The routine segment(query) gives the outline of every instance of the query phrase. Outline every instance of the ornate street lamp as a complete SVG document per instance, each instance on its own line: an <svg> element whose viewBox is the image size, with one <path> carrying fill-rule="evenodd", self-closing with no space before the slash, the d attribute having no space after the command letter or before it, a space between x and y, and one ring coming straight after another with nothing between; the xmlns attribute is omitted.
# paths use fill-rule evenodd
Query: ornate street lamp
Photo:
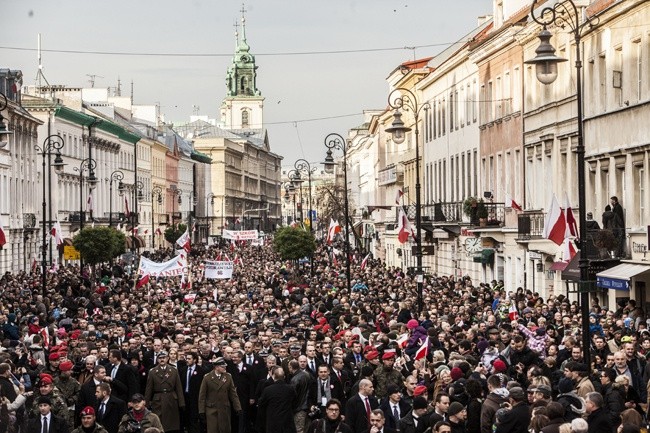
<svg viewBox="0 0 650 433"><path fill-rule="evenodd" d="M88 171L89 175L87 179L89 190L89 196L87 200L87 207L90 212L90 216L92 219L92 196L91 198L92 190L96 187L97 181L94 171L96 167L96 161L91 158L86 158L80 162L79 167L74 167L73 170L78 172L80 181L79 183L80 187L80 210L79 214L80 218L80 230L84 228L85 217L83 193L84 177L84 171Z"/></svg>
<svg viewBox="0 0 650 433"><path fill-rule="evenodd" d="M388 102L391 108L395 110L393 115L394 119L391 127L386 129L386 132L391 133L393 140L396 144L400 144L405 141L406 133L412 129L407 127L401 119L402 114L399 109L411 111L414 117L415 139L415 174L416 178L415 191L416 201L415 205L416 209L416 270L418 313L421 313L423 309L423 280L421 230L421 195L420 172L419 133L419 116L422 110L426 111L430 109L429 103L419 104L414 94L406 88L397 88L390 93L388 97Z"/></svg>
<svg viewBox="0 0 650 433"><path fill-rule="evenodd" d="M124 186L122 182L124 176L123 172L119 170L116 170L111 173L109 180L109 227L112 227L113 218L112 209L112 198L113 182L116 181L118 182L118 191L121 196L124 190Z"/></svg>
<svg viewBox="0 0 650 433"><path fill-rule="evenodd" d="M538 15L535 14L535 1L531 7L530 17L544 29L539 33L540 44L536 51L538 56L524 63L535 65L537 78L543 84L547 85L553 83L558 75L557 64L567 60L555 56L555 49L550 43L551 34L547 29L548 25L555 24L562 28L568 28L574 39L575 55L578 141L575 151L577 157L579 217L579 258L580 279L578 285L581 295L582 347L584 363L591 368L591 355L590 351L591 343L589 325L589 294L592 284L589 280L589 273L588 244L586 240L586 197L585 174L585 149L583 139L583 129L584 125L583 112L581 40L584 33L594 27L598 22L598 17L590 17L580 13L574 2L570 0L566 0L550 6L544 7Z"/></svg>
<svg viewBox="0 0 650 433"><path fill-rule="evenodd" d="M152 189L152 213L151 217L152 223L152 249L156 250L155 249L155 222L154 217L155 211L154 213L155 206L154 201L155 199L160 207L163 201L162 188L159 186L154 186Z"/></svg>

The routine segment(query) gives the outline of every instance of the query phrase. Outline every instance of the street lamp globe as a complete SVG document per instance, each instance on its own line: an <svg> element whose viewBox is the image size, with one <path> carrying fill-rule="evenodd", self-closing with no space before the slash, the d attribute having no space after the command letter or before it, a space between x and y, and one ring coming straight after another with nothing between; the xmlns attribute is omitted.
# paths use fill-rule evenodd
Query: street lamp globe
<svg viewBox="0 0 650 433"><path fill-rule="evenodd" d="M555 55L555 49L550 42L552 35L545 27L539 34L540 43L536 51L536 57L523 63L535 65L536 71L536 76L539 82L546 85L553 83L558 78L558 63L567 61L568 60Z"/></svg>
<svg viewBox="0 0 650 433"><path fill-rule="evenodd" d="M394 143L399 144L403 143L406 137L406 133L412 129L407 127L401 119L402 114L397 108L393 115L394 119L390 128L387 128L385 131L392 134L392 138Z"/></svg>
<svg viewBox="0 0 650 433"><path fill-rule="evenodd" d="M122 181L119 181L118 188L118 192L120 196L123 196L125 191L125 187Z"/></svg>
<svg viewBox="0 0 650 433"><path fill-rule="evenodd" d="M64 163L60 152L57 152L55 159L52 165L56 174L58 175L62 174L64 167L66 164Z"/></svg>
<svg viewBox="0 0 650 433"><path fill-rule="evenodd" d="M90 190L94 190L96 187L98 180L95 175L94 172L91 172L88 178L87 182Z"/></svg>
<svg viewBox="0 0 650 433"><path fill-rule="evenodd" d="M325 173L330 174L334 173L335 162L333 157L333 153L331 149L328 149L326 153L325 161L321 164L323 164Z"/></svg>

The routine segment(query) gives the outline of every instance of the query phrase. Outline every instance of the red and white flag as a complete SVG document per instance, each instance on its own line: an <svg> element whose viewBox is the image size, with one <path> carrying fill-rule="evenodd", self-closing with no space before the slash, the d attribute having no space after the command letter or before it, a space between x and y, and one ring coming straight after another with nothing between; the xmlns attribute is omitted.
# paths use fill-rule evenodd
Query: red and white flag
<svg viewBox="0 0 650 433"><path fill-rule="evenodd" d="M361 270L364 270L366 268L368 261L370 257L370 253L368 253L364 258L361 263L361 267L360 265Z"/></svg>
<svg viewBox="0 0 650 433"><path fill-rule="evenodd" d="M192 225L192 233L195 233L196 231L196 222L194 221Z"/></svg>
<svg viewBox="0 0 650 433"><path fill-rule="evenodd" d="M128 199L125 195L124 197L125 215L128 218L130 215L129 207L128 203Z"/></svg>
<svg viewBox="0 0 650 433"><path fill-rule="evenodd" d="M241 224L240 218L238 216L235 221L235 224Z"/></svg>
<svg viewBox="0 0 650 433"><path fill-rule="evenodd" d="M566 227L566 219L563 210L561 209L554 194L548 211L545 218L543 232L543 237L552 241L559 246L563 243L565 237Z"/></svg>
<svg viewBox="0 0 650 433"><path fill-rule="evenodd" d="M577 249L575 243L571 238L567 237L564 241L562 245L562 261L566 262L570 262L577 253Z"/></svg>
<svg viewBox="0 0 650 433"><path fill-rule="evenodd" d="M416 235L402 207L399 209L398 232L398 238L399 242L403 244L408 240L409 236L412 236L415 241Z"/></svg>
<svg viewBox="0 0 650 433"><path fill-rule="evenodd" d="M399 347L403 349L407 346L409 338L409 337L408 333L405 333L399 337L396 341Z"/></svg>
<svg viewBox="0 0 650 433"><path fill-rule="evenodd" d="M161 229L159 226L156 230L156 234L158 235L162 235L163 234Z"/></svg>
<svg viewBox="0 0 650 433"><path fill-rule="evenodd" d="M189 232L187 228L186 229L186 230L182 236L177 239L176 244L177 244L182 247L185 251L189 253L191 248L191 245Z"/></svg>
<svg viewBox="0 0 650 433"><path fill-rule="evenodd" d="M396 205L400 205L401 200L404 193L403 193L402 189L398 189L396 193L395 201Z"/></svg>
<svg viewBox="0 0 650 433"><path fill-rule="evenodd" d="M185 294L183 300L184 302L189 304L194 303L195 299L196 299L197 295L196 293L187 293L189 294Z"/></svg>
<svg viewBox="0 0 650 433"><path fill-rule="evenodd" d="M7 243L5 234L1 226L0 228L0 249Z"/></svg>
<svg viewBox="0 0 650 433"><path fill-rule="evenodd" d="M136 289L138 289L142 287L149 282L150 278L150 274L143 274L136 284Z"/></svg>
<svg viewBox="0 0 650 433"><path fill-rule="evenodd" d="M570 203L569 198L567 193L565 193L566 205L565 211L566 219L566 224L565 237L571 237L578 238L578 226Z"/></svg>
<svg viewBox="0 0 650 433"><path fill-rule="evenodd" d="M507 208L511 208L519 211L523 211L522 207L516 202L514 200L509 194L505 194L505 207Z"/></svg>
<svg viewBox="0 0 650 433"><path fill-rule="evenodd" d="M416 351L414 359L417 360L422 359L427 357L429 348L429 337L427 336L424 341L420 348Z"/></svg>
<svg viewBox="0 0 650 433"><path fill-rule="evenodd" d="M517 320L519 319L519 315L514 301L511 301L508 314L510 322L511 321Z"/></svg>
<svg viewBox="0 0 650 433"><path fill-rule="evenodd" d="M336 221L331 218L327 236L327 243L330 244L333 240L336 234L341 232L341 227L338 221Z"/></svg>
<svg viewBox="0 0 650 433"><path fill-rule="evenodd" d="M60 224L61 223L57 220L53 225L52 229L51 230L51 235L54 239L55 242L57 246L61 245L63 242L62 230Z"/></svg>

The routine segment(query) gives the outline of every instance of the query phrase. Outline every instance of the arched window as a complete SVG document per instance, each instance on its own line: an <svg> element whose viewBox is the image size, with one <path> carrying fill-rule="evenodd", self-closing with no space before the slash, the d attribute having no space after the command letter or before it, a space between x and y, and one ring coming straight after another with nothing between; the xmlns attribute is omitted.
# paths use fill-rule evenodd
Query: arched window
<svg viewBox="0 0 650 433"><path fill-rule="evenodd" d="M243 111L242 109L241 119L242 127L248 127L249 125L249 111L245 109Z"/></svg>

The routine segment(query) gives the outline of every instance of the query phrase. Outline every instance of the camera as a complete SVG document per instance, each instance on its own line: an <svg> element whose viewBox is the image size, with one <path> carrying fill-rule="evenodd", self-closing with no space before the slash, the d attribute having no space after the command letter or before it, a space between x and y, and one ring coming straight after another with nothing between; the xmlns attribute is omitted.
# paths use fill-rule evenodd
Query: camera
<svg viewBox="0 0 650 433"><path fill-rule="evenodd" d="M310 408L310 412L308 413L308 417L311 419L315 419L320 417L321 413L321 409L317 406L313 406Z"/></svg>
<svg viewBox="0 0 650 433"><path fill-rule="evenodd" d="M140 433L141 431L141 424L138 422L134 420L129 420L126 427L126 431L130 433Z"/></svg>

